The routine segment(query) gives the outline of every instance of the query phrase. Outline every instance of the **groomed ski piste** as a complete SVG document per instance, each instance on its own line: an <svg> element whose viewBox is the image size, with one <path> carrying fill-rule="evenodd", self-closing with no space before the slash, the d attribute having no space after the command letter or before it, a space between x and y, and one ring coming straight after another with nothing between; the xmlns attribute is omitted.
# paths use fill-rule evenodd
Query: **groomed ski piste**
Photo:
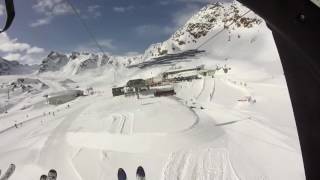
<svg viewBox="0 0 320 180"><path fill-rule="evenodd" d="M75 75L71 65L60 72L50 72L40 75L35 74L24 76L0 76L0 82L11 82L21 77L37 78L50 87L36 94L13 94L10 100L11 106L7 113L0 114L0 169L4 170L13 162L16 166L15 172L9 180L37 179L51 168L58 172L58 179L79 180L106 180L117 179L118 169L123 168L129 180L136 179L137 168L141 166L145 172L145 179L174 180L275 180L283 179L300 180L305 178L299 142L289 95L276 47L271 33L266 26L266 24L247 30L237 30L241 38L234 37L234 41L228 42L228 32L224 32L202 47L205 53L177 61L167 65L153 63L151 67L137 68L129 68L108 66L104 69L92 70L80 75ZM218 65L226 65L232 69L228 73L219 70L213 77L209 76L189 82L176 83L174 87L177 95L168 97L157 97L142 95L139 100L135 97L112 97L111 88L118 85L122 85L131 79L152 77L168 70L172 67L192 68L203 64L208 68L214 68ZM43 95L71 88L60 82L72 78L73 85L82 88L93 87L95 94L80 97L73 101L57 106L47 104ZM1 102L6 101L7 95L4 90L0 95ZM253 101L241 101L249 96Z"/></svg>

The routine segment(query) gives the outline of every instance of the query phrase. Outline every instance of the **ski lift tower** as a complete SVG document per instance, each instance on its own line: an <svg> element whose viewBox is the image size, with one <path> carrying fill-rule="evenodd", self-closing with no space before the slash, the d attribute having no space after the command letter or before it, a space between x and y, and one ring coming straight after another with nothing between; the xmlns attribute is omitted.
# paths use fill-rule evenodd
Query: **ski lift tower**
<svg viewBox="0 0 320 180"><path fill-rule="evenodd" d="M8 110L10 95L10 89L8 85L7 88L8 86L7 96L7 100L4 106L5 109L5 113L8 113L7 109Z"/></svg>

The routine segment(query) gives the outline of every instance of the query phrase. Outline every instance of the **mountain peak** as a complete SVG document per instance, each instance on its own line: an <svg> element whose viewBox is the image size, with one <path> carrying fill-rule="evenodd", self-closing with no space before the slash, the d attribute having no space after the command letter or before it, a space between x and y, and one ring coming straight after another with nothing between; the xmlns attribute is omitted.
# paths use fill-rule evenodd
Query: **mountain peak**
<svg viewBox="0 0 320 180"><path fill-rule="evenodd" d="M112 64L115 66L129 66L169 54L174 54L189 50L196 49L207 41L213 36L223 30L227 31L230 35L233 31L249 29L259 25L263 20L253 13L249 16L248 14L249 10L241 4L237 2L231 3L220 3L208 4L190 18L185 25L180 28L166 41L150 45L143 55L129 56L115 56L96 54L85 52L77 52L75 51L68 55L53 51L43 60L38 73L41 73L51 71L60 71L71 74L77 74L85 71L89 69L94 69L102 67L108 63Z"/></svg>
<svg viewBox="0 0 320 180"><path fill-rule="evenodd" d="M37 67L38 66L32 65L34 66L25 65L21 64L17 61L10 61L0 57L0 75L5 75L22 74L29 74L33 72L34 72Z"/></svg>
<svg viewBox="0 0 320 180"><path fill-rule="evenodd" d="M195 14L187 21L185 25L180 28L167 40L161 43L152 44L145 52L144 56L144 60L146 60L160 56L172 53L178 53L182 51L193 49L197 49L203 42L207 40L209 36L220 31L224 29L230 33L238 29L248 29L258 25L263 21L255 14L247 17L242 16L250 10L241 4L237 2L229 3L222 3L218 2L213 4L208 4Z"/></svg>

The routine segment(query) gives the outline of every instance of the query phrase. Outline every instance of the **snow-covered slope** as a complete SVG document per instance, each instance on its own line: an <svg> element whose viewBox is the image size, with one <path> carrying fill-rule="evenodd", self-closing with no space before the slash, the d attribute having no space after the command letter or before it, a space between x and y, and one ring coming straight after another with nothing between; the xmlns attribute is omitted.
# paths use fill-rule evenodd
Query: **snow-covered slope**
<svg viewBox="0 0 320 180"><path fill-rule="evenodd" d="M174 180L178 179L185 180L251 180L280 179L301 180L305 178L299 142L290 100L278 53L271 32L260 18L237 3L218 5L208 5L195 15L167 41L151 47L144 55L132 57L104 57L118 69L104 64L99 55L80 53L72 53L65 61L65 65L52 68L38 75L29 75L30 79L38 79L49 87L38 94L24 93L12 94L7 114L0 114L0 169L4 169L11 163L16 163L17 169L11 180L26 179L35 179L52 168L56 169L61 179L79 179L88 180L117 179L118 168L124 168L129 179L135 179L137 167L141 166L145 169L147 179ZM177 83L173 85L176 92L175 96L158 98L143 94L139 100L132 97L112 97L111 87L124 85L129 79L154 77L170 69L193 68L204 64L206 69L216 69L217 66L230 68L227 74L222 70L217 71L215 75L188 82ZM67 104L52 106L45 103L44 95L67 89L85 89L93 88L94 95L81 97ZM7 97L6 85L16 80L20 76L1 76L0 81L5 83L0 87L0 103L5 104ZM177 58L173 55L162 54L163 50L168 50L168 54L198 48L207 52L193 56L182 56ZM248 12L240 25L234 24L223 31L225 24L244 12ZM152 61L141 69L139 66L123 67L140 63ZM18 129L12 126L21 123ZM155 60L149 58L163 56ZM51 69L60 69L52 73Z"/></svg>
<svg viewBox="0 0 320 180"><path fill-rule="evenodd" d="M208 39L215 33L216 33L223 29L231 34L233 32L239 29L249 29L255 27L262 23L262 19L255 15L251 14L251 16L242 16L249 11L248 9L239 3L235 2L233 3L217 3L208 5L203 8L197 13L182 27L175 32L171 37L171 38L161 43L154 44L149 47L145 52L144 56L144 60L164 55L166 54L175 53L191 49L197 49Z"/></svg>

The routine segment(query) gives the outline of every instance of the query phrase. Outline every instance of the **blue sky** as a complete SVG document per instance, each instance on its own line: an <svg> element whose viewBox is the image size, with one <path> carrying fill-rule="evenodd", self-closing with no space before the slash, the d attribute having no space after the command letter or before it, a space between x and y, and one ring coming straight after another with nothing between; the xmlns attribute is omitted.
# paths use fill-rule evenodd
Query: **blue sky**
<svg viewBox="0 0 320 180"><path fill-rule="evenodd" d="M136 53L141 53L151 44L165 40L180 26L197 11L202 7L208 3L208 0L69 0L78 10L83 19L89 26L94 35L105 51L114 54L120 55ZM16 8L16 18L11 28L7 33L0 36L0 56L12 60L18 60L22 63L37 63L52 50L62 52L69 52L82 50L92 52L98 51L91 39L79 20L65 0L15 0ZM0 14L1 22L4 23L5 13L0 6ZM2 4L4 0L0 0Z"/></svg>

